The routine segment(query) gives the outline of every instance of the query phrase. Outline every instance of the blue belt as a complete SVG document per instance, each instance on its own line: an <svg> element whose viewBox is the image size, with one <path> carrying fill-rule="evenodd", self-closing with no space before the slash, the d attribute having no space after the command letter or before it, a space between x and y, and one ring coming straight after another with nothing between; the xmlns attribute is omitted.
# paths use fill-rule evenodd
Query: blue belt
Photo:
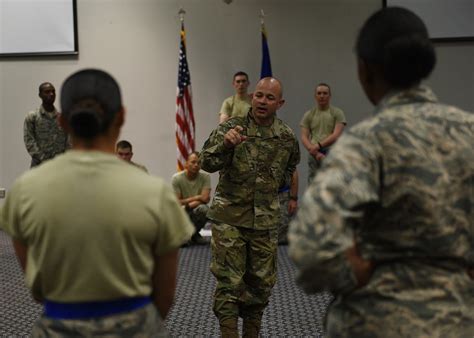
<svg viewBox="0 0 474 338"><path fill-rule="evenodd" d="M45 316L54 319L81 319L102 317L119 313L128 312L142 307L152 302L150 297L137 297L135 298L126 298L117 300L109 301L86 302L74 303L61 303L45 300L44 303L44 312Z"/></svg>

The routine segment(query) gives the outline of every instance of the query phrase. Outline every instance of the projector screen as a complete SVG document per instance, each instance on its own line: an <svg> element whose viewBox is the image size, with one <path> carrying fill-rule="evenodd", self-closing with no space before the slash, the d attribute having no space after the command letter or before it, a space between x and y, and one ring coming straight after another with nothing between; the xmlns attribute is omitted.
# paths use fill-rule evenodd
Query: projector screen
<svg viewBox="0 0 474 338"><path fill-rule="evenodd" d="M462 41L474 41L474 0L383 0L384 6L393 6L404 7L411 10L421 17L428 29L431 38L436 41L447 41L451 40Z"/></svg>
<svg viewBox="0 0 474 338"><path fill-rule="evenodd" d="M0 56L55 55L78 55L76 0L0 0Z"/></svg>

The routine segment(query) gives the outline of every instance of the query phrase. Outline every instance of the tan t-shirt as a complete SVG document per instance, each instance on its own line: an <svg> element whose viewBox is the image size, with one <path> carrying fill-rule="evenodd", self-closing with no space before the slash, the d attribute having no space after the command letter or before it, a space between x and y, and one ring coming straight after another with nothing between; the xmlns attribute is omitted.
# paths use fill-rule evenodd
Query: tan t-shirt
<svg viewBox="0 0 474 338"><path fill-rule="evenodd" d="M99 152L87 152L74 150L61 155L26 173L16 181L5 202L0 219L0 228L28 247L26 281L35 296L58 302L73 302L98 301L150 295L152 291L152 277L155 256L160 256L178 248L192 236L194 228L178 203L175 194L161 179L150 175L111 154Z"/></svg>
<svg viewBox="0 0 474 338"><path fill-rule="evenodd" d="M249 95L243 100L236 95L233 95L224 100L221 109L219 113L220 115L224 114L230 117L242 117L246 115L249 111L251 107L251 96Z"/></svg>
<svg viewBox="0 0 474 338"><path fill-rule="evenodd" d="M335 127L337 123L342 123L346 124L346 119L343 111L337 107L331 106L325 110L321 110L317 107L310 110L305 113L301 121L300 126L309 129L311 137L311 143L314 144L323 140L333 133Z"/></svg>
<svg viewBox="0 0 474 338"><path fill-rule="evenodd" d="M186 198L194 196L201 194L203 189L211 189L210 179L210 175L206 172L200 171L197 176L194 180L190 180L186 175L185 171L181 171L181 172L174 174L172 178L172 186L175 193L181 195L181 198Z"/></svg>

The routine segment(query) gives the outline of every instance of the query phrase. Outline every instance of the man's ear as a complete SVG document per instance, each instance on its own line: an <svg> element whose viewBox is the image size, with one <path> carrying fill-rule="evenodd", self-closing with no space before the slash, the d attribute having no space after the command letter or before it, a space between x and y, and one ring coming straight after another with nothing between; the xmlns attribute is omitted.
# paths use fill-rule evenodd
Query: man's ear
<svg viewBox="0 0 474 338"><path fill-rule="evenodd" d="M281 99L278 104L277 110L278 109L279 109L284 105L285 101L284 99Z"/></svg>

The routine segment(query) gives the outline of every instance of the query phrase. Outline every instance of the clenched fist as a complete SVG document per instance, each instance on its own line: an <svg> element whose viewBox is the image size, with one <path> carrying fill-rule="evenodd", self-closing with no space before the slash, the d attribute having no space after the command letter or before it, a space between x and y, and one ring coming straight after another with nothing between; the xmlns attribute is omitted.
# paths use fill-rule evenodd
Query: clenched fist
<svg viewBox="0 0 474 338"><path fill-rule="evenodd" d="M228 148L232 148L245 141L248 138L240 133L243 131L243 127L239 126L237 126L232 129L229 130L224 136L224 146Z"/></svg>

